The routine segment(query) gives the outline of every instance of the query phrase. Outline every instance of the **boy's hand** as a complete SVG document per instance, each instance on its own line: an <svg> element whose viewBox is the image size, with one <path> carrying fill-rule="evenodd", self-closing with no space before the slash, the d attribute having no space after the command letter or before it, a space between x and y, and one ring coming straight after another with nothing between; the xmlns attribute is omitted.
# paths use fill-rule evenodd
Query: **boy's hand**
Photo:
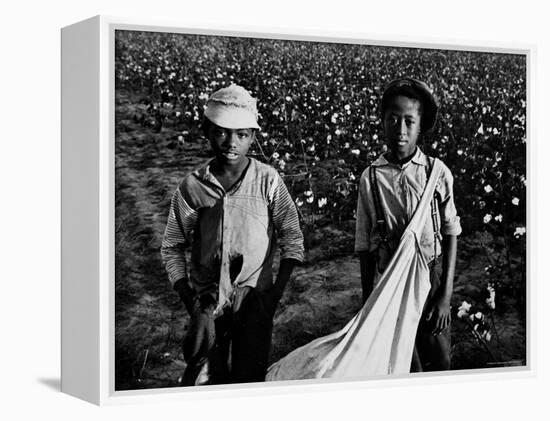
<svg viewBox="0 0 550 421"><path fill-rule="evenodd" d="M266 292L264 296L265 299L266 309L271 316L273 316L287 284L293 271L294 267L299 261L289 258L281 259L277 281Z"/></svg>
<svg viewBox="0 0 550 421"><path fill-rule="evenodd" d="M279 302L282 296L282 291L274 286L273 286L263 294L263 301L265 309L271 318L273 318Z"/></svg>
<svg viewBox="0 0 550 421"><path fill-rule="evenodd" d="M195 301L189 326L189 330L184 339L183 346L184 357L188 364L192 364L196 362L206 355L214 345L215 337L215 330L214 317L213 313L215 308L215 303L209 303L205 305L198 300Z"/></svg>
<svg viewBox="0 0 550 421"><path fill-rule="evenodd" d="M445 297L434 297L433 303L428 313L426 320L430 322L433 327L432 331L432 335L440 335L443 331L449 327L451 321L450 300Z"/></svg>
<svg viewBox="0 0 550 421"><path fill-rule="evenodd" d="M427 320L431 323L433 335L439 335L450 326L451 320L451 316L450 303L453 290L453 281L456 261L457 245L457 237L453 235L443 235L443 255L441 283L438 289L431 300Z"/></svg>
<svg viewBox="0 0 550 421"><path fill-rule="evenodd" d="M188 281L185 277L175 282L173 289L177 292L187 311L189 315L193 315L194 299L195 293L189 285Z"/></svg>

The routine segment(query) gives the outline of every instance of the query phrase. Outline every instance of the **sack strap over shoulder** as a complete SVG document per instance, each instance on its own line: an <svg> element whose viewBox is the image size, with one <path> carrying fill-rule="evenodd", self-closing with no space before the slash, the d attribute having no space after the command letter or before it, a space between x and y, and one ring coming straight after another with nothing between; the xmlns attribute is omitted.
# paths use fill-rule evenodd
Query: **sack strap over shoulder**
<svg viewBox="0 0 550 421"><path fill-rule="evenodd" d="M369 175L371 187L375 209L376 217L376 221L380 234L381 240L384 244L388 244L387 229L386 222L384 213L381 205L380 194L378 183L376 175L376 167L371 165L369 169Z"/></svg>
<svg viewBox="0 0 550 421"><path fill-rule="evenodd" d="M381 238L381 242L387 245L388 241L388 233L385 216L381 203L380 195L381 195L376 174L376 167L372 165L369 168L369 176L376 216L376 221ZM439 196L436 190L430 203L432 224L434 236L434 258L432 262L435 262L435 258L437 255L437 244L440 227L438 222L439 202ZM427 184L432 172L434 158L426 156L428 164L425 168L426 170L426 184Z"/></svg>

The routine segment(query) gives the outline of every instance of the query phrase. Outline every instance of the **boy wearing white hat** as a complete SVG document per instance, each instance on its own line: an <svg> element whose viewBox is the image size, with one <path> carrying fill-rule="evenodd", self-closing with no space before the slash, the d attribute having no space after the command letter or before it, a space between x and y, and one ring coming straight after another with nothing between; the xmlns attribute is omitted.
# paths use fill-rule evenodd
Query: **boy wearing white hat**
<svg viewBox="0 0 550 421"><path fill-rule="evenodd" d="M282 179L275 169L246 155L258 129L256 101L243 87L231 85L212 94L207 103L202 129L209 141L215 157L204 166L184 177L173 196L161 250L170 281L182 299L191 317L189 330L184 341L184 354L188 367L184 376L184 384L193 384L201 367L207 362L211 384L263 381L266 373L270 346L274 311L296 263L303 261L303 239L296 208ZM277 243L281 251L281 259L277 280L273 281L272 266ZM191 245L191 264L188 272L184 249Z"/></svg>

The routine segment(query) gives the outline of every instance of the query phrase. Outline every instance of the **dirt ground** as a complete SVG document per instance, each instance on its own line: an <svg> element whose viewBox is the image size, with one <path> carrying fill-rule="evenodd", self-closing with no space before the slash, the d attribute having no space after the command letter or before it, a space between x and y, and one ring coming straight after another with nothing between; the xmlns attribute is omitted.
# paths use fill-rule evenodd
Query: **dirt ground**
<svg viewBox="0 0 550 421"><path fill-rule="evenodd" d="M183 175L208 159L208 145L200 139L177 139L181 132L145 126L135 118L143 107L119 93L116 100L116 223L115 369L116 390L165 387L177 387L185 365L181 350L181 343L186 331L188 317L178 297L172 290L160 259L160 246L172 193ZM358 259L353 253L353 220L336 225L321 222L306 232L306 262L296 269L275 315L271 361L275 362L292 350L316 338L338 330L360 309L361 292ZM496 331L488 350L475 340L464 324L457 320L453 325L452 369L525 365L525 321L521 307L512 297L499 302L494 314ZM462 301L478 295L486 286L484 269L490 262L485 252L488 239L474 236L460 239L453 304L455 310Z"/></svg>

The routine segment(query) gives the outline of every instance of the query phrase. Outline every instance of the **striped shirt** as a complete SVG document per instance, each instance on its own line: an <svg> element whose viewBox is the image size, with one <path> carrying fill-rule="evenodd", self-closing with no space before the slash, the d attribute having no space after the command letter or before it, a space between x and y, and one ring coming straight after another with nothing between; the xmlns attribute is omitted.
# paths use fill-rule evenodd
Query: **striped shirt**
<svg viewBox="0 0 550 421"><path fill-rule="evenodd" d="M380 195L380 201L386 223L388 237L389 249L380 254L378 272L382 272L398 245L404 231L411 219L422 196L427 180L427 157L418 146L416 152L412 159L402 166L398 164L389 163L383 154L371 164L376 167L376 174ZM440 229L439 235L434 235L432 218L428 218L420 239L420 247L427 261L431 261L441 254L441 235L459 235L461 231L460 219L457 215L453 194L453 175L445 164L436 185L436 194L439 198L439 208L437 214L437 225ZM355 251L373 251L379 248L381 238L378 225L376 221L376 211L372 197L372 188L369 178L369 167L363 173L360 180L357 210Z"/></svg>
<svg viewBox="0 0 550 421"><path fill-rule="evenodd" d="M186 176L176 190L173 196L161 249L162 255L171 284L185 278L198 295L211 294L218 302L218 310L231 303L231 298L236 287L248 286L264 290L273 284L272 267L277 241L281 251L281 259L290 258L303 262L303 236L300 228L297 210L281 177L274 168L250 158L250 162L241 179L229 191L225 190L209 170L210 163ZM188 272L185 252L191 246L191 264Z"/></svg>

